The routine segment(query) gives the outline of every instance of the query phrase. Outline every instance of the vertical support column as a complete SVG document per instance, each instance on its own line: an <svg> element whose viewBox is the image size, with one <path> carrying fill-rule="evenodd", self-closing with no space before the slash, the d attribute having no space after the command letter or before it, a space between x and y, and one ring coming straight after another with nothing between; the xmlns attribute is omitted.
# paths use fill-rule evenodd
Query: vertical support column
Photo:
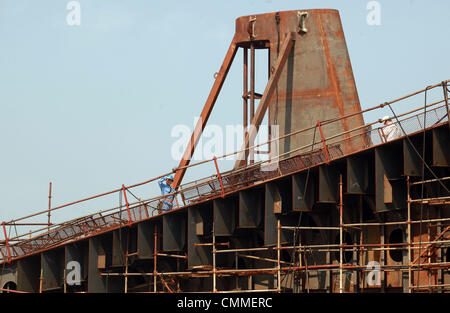
<svg viewBox="0 0 450 313"><path fill-rule="evenodd" d="M153 259L154 253L154 236L156 221L146 221L144 222L138 223L137 238L137 243L138 259ZM162 225L162 223L159 224Z"/></svg>
<svg viewBox="0 0 450 313"><path fill-rule="evenodd" d="M243 140L245 141L245 138L247 134L248 120L248 50L247 48L243 48L244 53L243 58L243 136L244 136ZM248 157L248 152L246 149L245 154L245 161L247 161Z"/></svg>
<svg viewBox="0 0 450 313"><path fill-rule="evenodd" d="M157 225L155 225L154 230L154 264L153 277L154 289L154 293L156 293L157 289L157 229L158 229Z"/></svg>
<svg viewBox="0 0 450 313"><path fill-rule="evenodd" d="M63 263L64 273L64 287L66 293L70 293L81 288L85 291L87 291L89 276L89 239L78 242L71 243L64 246L64 259ZM75 261L80 265L80 282L73 282L70 284L67 282L68 274L70 275L74 267L72 262ZM72 265L67 269L68 264ZM74 289L77 285L79 287Z"/></svg>
<svg viewBox="0 0 450 313"><path fill-rule="evenodd" d="M129 243L130 239L129 236L129 232L126 232L126 236L127 240L126 245L125 262L125 276L124 280L125 284L124 289L124 293L127 293L128 287L128 271L129 253Z"/></svg>
<svg viewBox="0 0 450 313"><path fill-rule="evenodd" d="M112 255L113 245L113 233L106 233L101 235L88 238L89 247L88 266L88 293L109 293L118 292L122 293L124 284L123 280L123 276L118 276L102 275L107 274L108 270L113 266L113 259Z"/></svg>
<svg viewBox="0 0 450 313"><path fill-rule="evenodd" d="M410 176L407 176L407 217L408 221L407 226L407 232L408 252L408 293L412 293L412 279L411 258L411 207L410 186Z"/></svg>
<svg viewBox="0 0 450 313"><path fill-rule="evenodd" d="M375 148L375 197L376 211L381 212L392 211L398 209L406 209L407 205L406 200L406 183L403 172L403 162L404 162L401 142L398 143Z"/></svg>
<svg viewBox="0 0 450 313"><path fill-rule="evenodd" d="M253 121L253 119L255 111L255 47L253 42L251 42L251 64L250 85L250 121ZM254 150L252 147L249 152L250 164L254 164ZM253 146L255 142L249 142L249 147ZM254 128L257 125L253 125Z"/></svg>
<svg viewBox="0 0 450 313"><path fill-rule="evenodd" d="M437 234L442 234L442 222L440 221L441 217L441 210L437 208L436 213L436 218L439 219L437 223ZM440 285L444 284L444 279L443 270L444 269L440 268L437 271L437 284ZM437 249L437 262L440 263L446 262L443 260L443 256L442 249ZM444 293L445 287L443 287L437 292Z"/></svg>
<svg viewBox="0 0 450 313"><path fill-rule="evenodd" d="M63 272L63 293L67 293L67 272L66 267L64 267Z"/></svg>
<svg viewBox="0 0 450 313"><path fill-rule="evenodd" d="M64 266L65 264L63 271L63 293L67 293L67 278L66 280L67 275L66 268L67 264L65 262Z"/></svg>
<svg viewBox="0 0 450 313"><path fill-rule="evenodd" d="M237 197L229 197L225 199L220 199L220 198L213 200L213 209L214 231L216 236L232 236L236 228L236 220L238 204L238 200Z"/></svg>
<svg viewBox="0 0 450 313"><path fill-rule="evenodd" d="M48 199L49 197L48 206L48 231L50 231L51 214L51 202L52 186L52 182L50 182L49 185L49 194Z"/></svg>
<svg viewBox="0 0 450 313"><path fill-rule="evenodd" d="M323 148L326 156L326 162L328 165L330 161L330 157L326 143L326 140L323 133L320 121L318 119L317 123L319 130L321 138L323 144Z"/></svg>
<svg viewBox="0 0 450 313"><path fill-rule="evenodd" d="M342 174L340 174L339 185L340 196L339 199L339 213L340 223L339 227L340 237L340 245L339 249L340 253L339 270L339 293L343 293L343 203L342 178Z"/></svg>
<svg viewBox="0 0 450 313"><path fill-rule="evenodd" d="M434 282L432 283L433 272L435 271L429 270L427 272L428 282L428 286L430 286L436 284L436 282ZM431 242L431 230L430 223L428 222L426 223L427 227L427 242ZM427 209L427 220L430 220L430 212L431 208L429 206ZM429 264L431 264L432 259L431 254L430 256L428 252L426 255L428 255L427 259ZM432 292L432 290L434 289L430 288L430 292ZM427 245L425 249L429 248L428 247Z"/></svg>
<svg viewBox="0 0 450 313"><path fill-rule="evenodd" d="M281 223L279 217L277 220L277 288L279 294L281 291L281 246Z"/></svg>
<svg viewBox="0 0 450 313"><path fill-rule="evenodd" d="M175 214L169 214L163 215L162 232L162 251L174 251L179 252L184 251L186 246L187 240L186 231L188 214Z"/></svg>
<svg viewBox="0 0 450 313"><path fill-rule="evenodd" d="M215 227L215 223L213 218L212 235L212 240L213 258L213 292L215 293L217 292L216 279L216 244Z"/></svg>
<svg viewBox="0 0 450 313"><path fill-rule="evenodd" d="M385 238L385 224L384 226L385 218L385 213L380 213L380 217L382 225L380 227L380 241L382 249L381 250L381 264L380 268L381 284L381 292L384 293L385 291L385 287L386 281L385 276L384 265L386 265L386 259Z"/></svg>
<svg viewBox="0 0 450 313"><path fill-rule="evenodd" d="M255 47L253 41L251 44L251 65L250 84L250 120L253 120L255 108L254 103L255 105L255 71Z"/></svg>
<svg viewBox="0 0 450 313"><path fill-rule="evenodd" d="M42 263L41 266L40 273L40 277L39 282L40 280L39 287L39 293L42 293L43 287L43 272Z"/></svg>
<svg viewBox="0 0 450 313"><path fill-rule="evenodd" d="M271 64L271 55L270 53L271 49L269 48L266 50L268 51L267 56L268 54L268 70L267 68L268 74L268 81L270 80L271 72L272 71ZM268 140L269 142L272 138L272 128L270 122L268 124ZM272 143L268 144L268 154L269 158L270 158L272 151ZM279 136L278 131L274 136L275 138Z"/></svg>
<svg viewBox="0 0 450 313"><path fill-rule="evenodd" d="M450 121L450 113L449 102L448 91L447 86L448 88L448 82L442 82L442 85L444 94L444 98L446 106L448 119ZM450 123L449 124L449 131L450 129Z"/></svg>
<svg viewBox="0 0 450 313"><path fill-rule="evenodd" d="M239 259L238 258L238 253L236 250L235 255L235 269L238 270L238 263ZM235 288L238 289L239 285L239 277L240 276L236 275L235 280Z"/></svg>
<svg viewBox="0 0 450 313"><path fill-rule="evenodd" d="M124 197L126 204L127 211L129 219L128 224L130 225L132 223L131 212L130 214L128 199L127 201L126 189L124 185L122 185L122 189L123 191Z"/></svg>
<svg viewBox="0 0 450 313"><path fill-rule="evenodd" d="M328 285L328 288L327 293L333 293L333 273L332 269L328 269L326 272L326 285ZM326 258L326 264L332 264L331 257L331 252L329 247L327 247ZM327 225L331 225L332 217L330 216L328 216L327 221Z"/></svg>
<svg viewBox="0 0 450 313"><path fill-rule="evenodd" d="M113 231L112 232L113 236L112 237L112 261L111 266L114 267L120 267L125 266L126 257L127 239L129 229L125 228L120 228Z"/></svg>
<svg viewBox="0 0 450 313"><path fill-rule="evenodd" d="M301 268L303 264L302 260L303 256L302 250L302 246L301 241L302 243L301 229L298 229L299 233L298 235L299 237L298 242L299 248L298 246L299 252L299 267ZM299 275L299 292L300 290L300 282L302 287L301 289L302 293L304 291L303 284L304 278L303 280L303 275ZM301 276L301 281L300 279Z"/></svg>
<svg viewBox="0 0 450 313"><path fill-rule="evenodd" d="M26 292L38 293L40 288L41 258L39 254L34 256L30 256L26 258L21 259L17 261L17 290L21 291Z"/></svg>
<svg viewBox="0 0 450 313"><path fill-rule="evenodd" d="M60 291L62 286L61 283L64 279L63 276L65 266L65 262L64 260L65 256L65 252L64 248L58 248L50 250L40 253L41 261L40 293L48 291Z"/></svg>
<svg viewBox="0 0 450 313"><path fill-rule="evenodd" d="M225 196L225 194L222 180L218 165L216 157L214 155L214 158L213 158L217 173L222 193L222 198L226 197Z"/></svg>
<svg viewBox="0 0 450 313"><path fill-rule="evenodd" d="M257 228L260 224L264 214L265 205L264 202L265 197L264 190L258 189L254 189L250 190L244 190L239 192L239 198L238 221L238 228Z"/></svg>
<svg viewBox="0 0 450 313"><path fill-rule="evenodd" d="M432 129L432 166L441 167L450 167L450 135L449 131L444 128L440 127Z"/></svg>
<svg viewBox="0 0 450 313"><path fill-rule="evenodd" d="M273 71L267 84L252 121L251 121L250 125L255 126L250 128L242 146L242 150L247 149L255 139L257 132L258 128L263 120L269 105L269 100L272 96L272 94L276 87L280 76L291 50L294 44L296 35L292 33L289 33L284 40L282 46L281 51L278 57ZM241 151L238 156L238 159L235 164L234 168L238 168L243 166L244 164L243 160L245 159L242 155L245 151Z"/></svg>
<svg viewBox="0 0 450 313"><path fill-rule="evenodd" d="M359 264L362 268L364 267L363 238L363 234L364 226L361 225L361 228L359 234L359 243L360 247L358 249ZM357 285L357 292L360 293L364 290L364 272L360 270L359 275L357 271L357 280L358 278ZM363 222L363 195L359 195L359 223L362 224Z"/></svg>
<svg viewBox="0 0 450 313"><path fill-rule="evenodd" d="M5 244L7 249L8 257L7 262L10 263L11 263L11 254L9 245L8 238L5 225L5 222L2 222L2 226L4 234Z"/></svg>

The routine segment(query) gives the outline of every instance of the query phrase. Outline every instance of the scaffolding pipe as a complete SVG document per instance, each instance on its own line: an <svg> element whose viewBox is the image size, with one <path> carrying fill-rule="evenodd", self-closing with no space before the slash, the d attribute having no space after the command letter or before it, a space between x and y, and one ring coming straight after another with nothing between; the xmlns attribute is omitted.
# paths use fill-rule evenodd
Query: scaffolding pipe
<svg viewBox="0 0 450 313"><path fill-rule="evenodd" d="M411 235L411 206L410 187L411 185L410 180L410 176L406 176L407 182L407 232L408 252L408 287L412 286L412 273L410 265L409 267L412 258ZM412 289L408 288L408 293L411 293Z"/></svg>
<svg viewBox="0 0 450 313"><path fill-rule="evenodd" d="M243 102L243 141L245 141L246 133L247 135L248 121L248 49L243 47ZM245 156L245 161L247 161L248 157L248 151L246 151ZM247 163L244 164L247 165Z"/></svg>
<svg viewBox="0 0 450 313"><path fill-rule="evenodd" d="M421 181L410 183L410 186L419 185L429 183L435 182L442 181L450 180L450 177L442 177L444 178L434 179L433 179Z"/></svg>
<svg viewBox="0 0 450 313"><path fill-rule="evenodd" d="M127 236L126 241L127 239L126 247L125 264L125 274L129 273L128 272L128 267L129 259L128 261L129 255L129 232L127 232ZM128 275L126 275L124 281L124 293L128 293Z"/></svg>
<svg viewBox="0 0 450 313"><path fill-rule="evenodd" d="M342 174L340 174L339 179L339 210L340 226L339 233L340 241L339 256L340 254L339 261L339 293L343 293L343 193Z"/></svg>
<svg viewBox="0 0 450 313"><path fill-rule="evenodd" d="M158 229L157 225L155 225L154 229L154 262L153 279L154 289L154 293L156 293L157 289L157 258L158 254L157 247L157 229Z"/></svg>
<svg viewBox="0 0 450 313"><path fill-rule="evenodd" d="M366 110L355 113L349 114L348 116L340 117L338 120L344 119L367 111L371 109L381 108L386 105L394 103L425 91L425 89L409 95L374 107ZM93 199L110 194L120 191L122 188L111 191L93 196L59 206L51 209L51 211L55 210L75 204ZM305 131L315 128L312 127L304 129L275 138L265 143L251 147L246 148L222 156L218 158L224 158L251 148L266 144L272 141L276 140ZM128 186L127 188L132 188L143 185L156 180L166 176L174 171L164 174L141 183L136 184ZM32 217L49 211L47 210L45 211L39 212L17 219L9 221L8 223L12 223L23 219ZM206 160L201 162L193 164L178 168L177 170L183 169L211 161L212 160ZM419 108L405 113L397 116L400 117L420 110L423 108ZM442 85L442 83L428 87L428 90ZM322 124L328 124L337 120L323 121ZM328 140L333 138L348 133L346 132L328 138ZM446 100L442 100L435 103L436 104L444 102ZM369 125L365 125L358 128L363 128ZM425 107L429 107L433 105L431 104ZM371 123L374 124L378 122L378 121ZM443 83L447 83L450 81L446 81ZM357 130L357 128L349 131ZM304 146L299 149L305 148ZM290 151L291 153L295 151Z"/></svg>
<svg viewBox="0 0 450 313"><path fill-rule="evenodd" d="M277 265L277 292L280 293L281 293L281 249L280 250L281 244L281 225L279 217L277 220Z"/></svg>
<svg viewBox="0 0 450 313"><path fill-rule="evenodd" d="M253 121L254 116L255 112L255 58L255 46L253 42L251 42L250 45L251 72L250 75L250 121ZM249 152L249 163L252 164L254 163L254 149L250 149ZM253 142L250 142L249 146L253 146ZM250 127L254 127L256 126L251 124ZM245 139L244 137L244 141L245 143Z"/></svg>
<svg viewBox="0 0 450 313"><path fill-rule="evenodd" d="M51 202L52 186L52 182L50 182L49 185L48 207L48 231L50 231L51 222L50 218L51 220Z"/></svg>
<svg viewBox="0 0 450 313"><path fill-rule="evenodd" d="M245 274L250 275L255 275L276 274L278 270L277 267L272 268L252 269L224 269L215 271L217 275L224 274L230 274L241 275ZM285 267L281 267L280 272L303 271L307 269L317 271L325 271L332 270L339 273L340 269L340 264L324 264L320 265L298 266ZM210 270L211 271L183 272L170 272L158 273L159 276L175 276L198 277L207 278L203 275L212 275L214 271ZM450 266L450 262L446 262L442 263L435 263L416 265L409 265L415 271L422 271L425 269L445 268ZM385 271L408 271L408 264L401 265L379 265ZM374 270L363 266L348 264L343 264L343 269L349 271L358 271L369 272ZM127 276L154 276L154 273L150 272L151 273L128 273ZM125 273L101 273L100 276L125 276Z"/></svg>
<svg viewBox="0 0 450 313"><path fill-rule="evenodd" d="M212 232L212 237L213 242L212 243L213 261L213 292L215 293L217 292L216 279L216 245L215 226L215 221L213 221Z"/></svg>
<svg viewBox="0 0 450 313"><path fill-rule="evenodd" d="M52 210L56 209L66 206L76 203L77 203L88 200L89 199L91 199L99 196L94 196L94 197L87 198L82 200L77 201L73 203L72 203L62 206L55 208ZM147 182L141 183L142 184L149 182L148 180ZM137 185L133 185L133 186L140 185L141 184L136 184ZM37 213L33 215L39 214ZM130 188L132 187L131 185ZM105 195L105 194L101 194L104 195ZM152 180L154 180L153 178ZM107 194L109 193L105 193ZM100 196L102 195L98 195Z"/></svg>
<svg viewBox="0 0 450 313"><path fill-rule="evenodd" d="M8 257L7 262L10 263L11 261L11 255L10 248L8 240L8 236L6 231L5 222L2 222L2 226L4 234L5 243L7 250Z"/></svg>

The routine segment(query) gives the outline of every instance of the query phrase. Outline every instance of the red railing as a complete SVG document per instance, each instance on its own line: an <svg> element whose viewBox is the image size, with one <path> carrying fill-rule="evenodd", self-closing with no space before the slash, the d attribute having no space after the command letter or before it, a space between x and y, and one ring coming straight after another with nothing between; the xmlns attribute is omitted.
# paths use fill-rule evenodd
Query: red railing
<svg viewBox="0 0 450 313"><path fill-rule="evenodd" d="M57 224L17 222L43 215L47 216L49 209L7 222L3 222L4 241L0 243L1 262L9 262L13 259L113 229L118 227L129 226L138 221L148 218L158 212L159 203L168 196L174 195L173 209L179 208L178 197L182 200L184 206L197 202L224 196L245 187L306 169L313 166L326 163L369 148L386 143L386 138L383 134L383 126L371 128L381 121L375 121L338 134L333 133L334 124L371 111L380 110L395 103L429 91L440 86L444 87L444 97L440 100L397 115L392 121L405 132L401 136L408 135L443 124L448 123L449 102L446 92L449 80L390 102L342 117L326 121L318 121L316 125L275 138L265 143L248 147L247 150L269 144L274 141L296 136L311 136L312 131L318 127L322 141L317 141L311 137L311 143L274 156L265 161L257 162L243 168L221 173L216 160L242 153L239 151L186 166L193 167L213 161L217 174L182 185L176 193L152 198L129 203L127 192L132 194L130 189L156 181L170 173L127 187L123 185L118 189L52 208L50 212L116 193L123 193L126 204ZM6 227L15 227L24 225L47 225L43 228L8 237Z"/></svg>

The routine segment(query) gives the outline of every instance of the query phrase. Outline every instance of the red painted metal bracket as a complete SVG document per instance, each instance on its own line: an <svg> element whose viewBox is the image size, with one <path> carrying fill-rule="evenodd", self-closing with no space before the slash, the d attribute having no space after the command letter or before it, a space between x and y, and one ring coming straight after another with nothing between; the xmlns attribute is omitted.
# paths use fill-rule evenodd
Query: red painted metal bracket
<svg viewBox="0 0 450 313"><path fill-rule="evenodd" d="M178 169L176 170L174 179L172 186L175 190L179 187L186 171L186 167L189 165L192 155L194 154L195 148L202 134L219 94L238 49L235 36L233 38L221 67L216 77L215 81L204 106L199 119L192 134L188 145L179 164Z"/></svg>
<svg viewBox="0 0 450 313"><path fill-rule="evenodd" d="M447 90L448 85L448 81L446 82L442 82L442 85L444 93L444 99L446 106L447 111L447 115L450 122L450 113L449 105L448 88ZM449 129L450 127L450 123L449 124Z"/></svg>
<svg viewBox="0 0 450 313"><path fill-rule="evenodd" d="M124 185L122 185L122 188L123 192L128 214L129 220L128 224L130 225L132 223L131 212L130 212L128 200L127 201L126 189Z"/></svg>
<svg viewBox="0 0 450 313"><path fill-rule="evenodd" d="M326 162L328 165L330 162L330 157L329 152L327 147L325 138L322 131L321 125L319 120L318 119L317 123L321 137L322 143L323 143L324 149L326 156L327 161Z"/></svg>
<svg viewBox="0 0 450 313"><path fill-rule="evenodd" d="M8 255L8 261L6 262L11 263L11 254L8 240L5 224L5 222L2 222L3 231L4 231L5 244L7 249Z"/></svg>
<svg viewBox="0 0 450 313"><path fill-rule="evenodd" d="M215 165L218 176L219 182L221 187L222 193L222 198L226 197L225 196L225 194L223 185L221 176L218 166L217 160L215 156L214 156L213 160L214 160Z"/></svg>
<svg viewBox="0 0 450 313"><path fill-rule="evenodd" d="M384 132L383 128L378 128L378 132L381 139L382 144L383 143L386 143L387 141L387 139L384 133Z"/></svg>

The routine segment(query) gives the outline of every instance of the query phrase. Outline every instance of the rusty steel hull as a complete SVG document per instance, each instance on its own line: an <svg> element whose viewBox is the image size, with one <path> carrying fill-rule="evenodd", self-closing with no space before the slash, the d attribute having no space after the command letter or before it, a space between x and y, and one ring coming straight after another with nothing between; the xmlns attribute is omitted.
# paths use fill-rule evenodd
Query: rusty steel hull
<svg viewBox="0 0 450 313"><path fill-rule="evenodd" d="M244 125L260 126L268 110L269 125L280 125L280 152L276 168L269 169L264 162L221 173L215 156L212 160L218 174L181 186L176 193L184 204L176 202L173 210L155 215L151 214L166 195L130 204L126 195L130 188L152 182L161 177L56 207L44 213L114 193L122 193L126 204L59 224L24 223L26 219L42 214L37 213L2 224L5 241L0 243L0 255L4 271L0 276L0 291L15 284L19 292L234 292L238 291L317 292L414 292L423 290L445 292L450 291L450 150L448 81L364 111L389 107L404 135L393 140L381 137L382 127L371 129L376 122L364 125L339 15L334 9L280 12L243 17L236 19L236 32L179 167L176 171L175 185L181 181L238 49L244 49ZM396 116L390 104L441 86L445 94L442 100ZM268 49L270 78L262 95L255 91L255 49ZM18 220L25 225L48 225L48 231L37 230L34 237L23 234L8 238L6 228L19 226ZM74 261L80 264L82 282L75 286L67 281L66 265ZM370 266L374 262L378 265L381 277L378 283L369 283ZM244 146L253 145L251 129L245 136ZM254 153L249 149L240 151L247 155ZM250 48L250 72L247 62Z"/></svg>
<svg viewBox="0 0 450 313"><path fill-rule="evenodd" d="M295 43L278 81L276 90L269 100L269 125L279 125L280 135L289 133L297 129L303 129L315 125L318 120L322 121L361 111L361 109L339 13L337 10L319 9L321 10L287 11L240 17L236 21L236 43L241 46L249 46L253 41L258 47L269 49L270 57L270 63L269 68L273 69L280 51L280 46L286 36L291 33L296 33ZM362 115L356 115L351 119L347 119L323 130L325 136L351 129L364 124ZM297 136L280 141L280 151L285 152L312 142L313 131L308 135ZM300 21L299 12L309 14L304 21L305 33L299 32L299 25ZM320 141L320 137L316 136L316 141Z"/></svg>
<svg viewBox="0 0 450 313"><path fill-rule="evenodd" d="M425 286L449 283L450 203L426 203L422 209L418 201L420 177L411 175L410 169L419 164L408 156L409 138L402 138L395 141L331 161L329 165L321 163L311 168L309 180L306 171L296 170L286 175L228 193L223 197L216 197L153 217L142 217L134 222L107 229L15 259L5 267L7 271L2 280L16 282L19 291L34 292L137 292L148 291L161 292L240 291L320 292L408 292L410 288L424 288L429 291L436 290ZM449 155L449 145L442 148L438 143L449 139L448 122L426 131L426 155L433 155L433 161ZM74 260L80 262L85 282L80 287L66 286L62 274L66 264ZM381 284L367 285L368 262L378 262L381 270ZM437 173L450 188L450 162L446 162ZM426 190L425 197L441 197L436 181L433 188ZM375 177L378 170L387 176L392 184L389 188ZM419 147L423 132L409 136L415 147ZM303 227L298 242L291 230L298 226ZM344 284L340 287L340 268L344 271ZM310 192L301 202L306 184ZM275 279L278 274L284 279L279 285ZM402 201L396 201L394 194L402 194ZM338 241L340 230L344 234L342 242ZM339 248L344 251L343 258L339 257ZM41 268L43 285L39 288ZM410 194L403 193L405 187L411 190ZM131 273L126 283L124 273ZM379 195L385 200L377 201ZM240 259L235 264L235 256ZM218 284L213 285L213 277Z"/></svg>
<svg viewBox="0 0 450 313"><path fill-rule="evenodd" d="M279 135L288 134L294 130L306 128L315 125L319 120L325 121L361 111L359 100L338 10L316 9L312 10L279 12L240 17L236 21L236 32L208 97L190 141L176 171L173 186L175 190L180 185L197 143L207 122L238 49L242 49L244 54L243 74L244 72L243 91L244 104L243 113L243 127L252 126L259 127L268 110L269 125L279 126ZM256 71L255 66L255 49L267 49L269 54L268 62L269 80L264 93L255 90ZM364 124L362 113L320 130L325 136L349 130ZM310 143L316 133L312 131L308 133L280 140L279 149L282 153ZM352 151L361 143L352 141L342 146L344 153ZM256 134L251 134L244 141L244 148L251 147ZM248 152L238 160L235 167L243 167L246 163ZM251 163L253 159L253 151L249 150ZM250 82L248 82L248 69L250 65ZM250 50L250 64L248 62L248 50Z"/></svg>

